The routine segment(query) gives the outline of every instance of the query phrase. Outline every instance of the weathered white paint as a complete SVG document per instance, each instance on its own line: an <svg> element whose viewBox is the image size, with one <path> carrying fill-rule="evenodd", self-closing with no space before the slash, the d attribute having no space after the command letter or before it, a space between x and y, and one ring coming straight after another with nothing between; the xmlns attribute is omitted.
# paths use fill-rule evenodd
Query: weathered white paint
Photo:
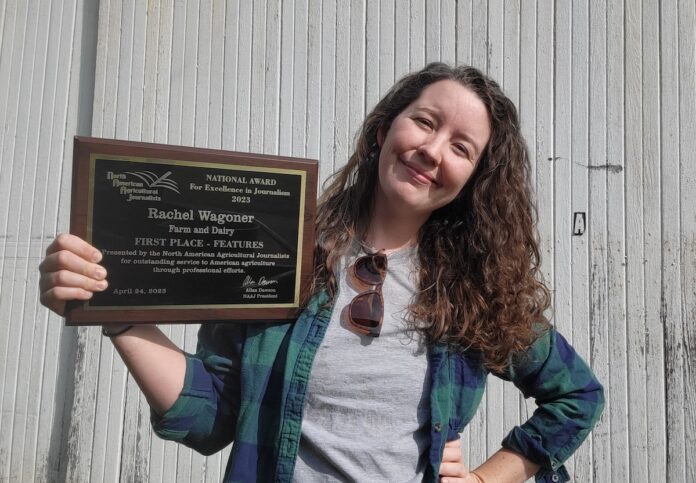
<svg viewBox="0 0 696 483"><path fill-rule="evenodd" d="M628 163L624 156L624 144L611 139L623 139L626 131L624 120L624 21L623 2L619 0L607 1L606 26L607 57L606 78L606 111L607 139L605 160L607 228L607 302L608 320L626 321L626 299L624 222L626 214L626 207L624 201L625 171ZM606 384L612 388L607 397L610 423L611 481L629 480L628 439L626 415L628 392L626 378L627 370L626 323L608 324L608 342L607 353L610 379Z"/></svg>
<svg viewBox="0 0 696 483"><path fill-rule="evenodd" d="M486 417L486 445L481 448L477 459L484 460L486 456L499 449L500 440L499 435L504 434L503 420L502 416L505 412L504 387L500 384L490 383L487 388L486 395L486 416L496 414L496 418ZM487 73L497 79L503 79L502 67L503 63L503 27L502 1L487 2L487 12L482 9L482 13L488 14L484 25L488 25L488 35L489 43L487 63ZM519 398L513 396L513 401Z"/></svg>
<svg viewBox="0 0 696 483"><path fill-rule="evenodd" d="M67 230L73 134L78 134L319 158L321 182L346 161L362 118L398 77L437 59L474 64L497 79L517 105L532 158L532 181L537 191L544 274L552 289L555 323L597 372L607 389L608 407L597 429L567 465L576 482L696 481L696 464L689 456L696 448L695 368L696 332L696 128L696 3L692 0L477 1L355 0L348 2L305 0L242 2L232 1L0 0L0 384L0 481L220 481L230 449L208 459L150 435L148 406L110 344L95 328L63 328L60 319L37 305L37 265L55 232ZM465 458L474 466L495 450L508 428L529 416L535 407L512 386L492 379L480 410L462 436ZM165 326L165 330L177 344L194 351L197 326ZM587 213L585 235L572 236L573 212Z"/></svg>
<svg viewBox="0 0 696 483"><path fill-rule="evenodd" d="M626 418L628 422L627 435L631 435L628 441L629 480L642 483L648 481L648 460L645 456L649 428L647 416L647 399L636 395L647 393L646 382L646 345L644 323L645 318L644 279L644 264L638 262L644 260L643 229L643 193L641 188L643 184L642 141L642 118L643 114L642 93L642 57L640 49L625 49L625 101L624 108L626 125L631 127L625 131L625 152L626 160L631 160L631 169L626 162L625 183L633 189L627 190L625 198L627 209L625 222L626 260L627 356L630 368L627 379L628 392L633 396L628 398ZM625 13L625 45L642 45L641 6L637 1L626 4Z"/></svg>
<svg viewBox="0 0 696 483"><path fill-rule="evenodd" d="M519 52L520 40L520 5L516 3L507 5L503 12L502 23L503 38L502 55L502 74L498 77L503 88L514 103L518 106L520 90L519 68L520 58ZM524 400L515 387L509 384L504 384L503 392L504 411L502 421L503 428L511 428L520 421L521 414L527 416Z"/></svg>
<svg viewBox="0 0 696 483"><path fill-rule="evenodd" d="M642 155L643 169L643 256L645 261L644 281L646 352L646 392L648 424L647 443L648 452L653 455L648 466L648 481L665 478L668 440L666 434L666 406L664 346L665 327L661 318L662 313L661 286L662 221L661 212L666 207L662 204L660 188L660 166L664 161L660 156L661 123L660 108L660 72L659 43L652 40L660 36L659 22L660 10L657 1L645 1L643 5L642 17L643 35L642 49L643 77L642 93L643 109Z"/></svg>
<svg viewBox="0 0 696 483"><path fill-rule="evenodd" d="M693 134L693 119L696 119L696 28L696 2L678 1L679 96L681 101L679 107L679 128L680 186L679 215L681 230L679 243L681 267L681 309L683 333L682 366L675 368L677 373L683 371L684 387L684 426L681 431L687 456L682 463L685 467L685 481L696 481L696 465L690 464L688 460L696 448L696 402L693 397L694 372L696 361L694 354L696 347L696 334L694 324L696 320L696 245L696 214L693 209L696 204L696 138Z"/></svg>
<svg viewBox="0 0 696 483"><path fill-rule="evenodd" d="M557 328L572 339L573 315L572 235L573 231L573 208L572 189L573 185L572 174L572 166L569 161L572 157L572 148L571 137L567 134L572 132L572 89L554 89L553 153L547 157L548 167L553 173L553 202L554 278L553 311ZM572 86L573 79L571 50L573 45L572 32L572 5L568 2L557 2L555 6L555 30L554 47L555 55L554 70L555 84ZM570 474L575 474L574 458L566 465Z"/></svg>

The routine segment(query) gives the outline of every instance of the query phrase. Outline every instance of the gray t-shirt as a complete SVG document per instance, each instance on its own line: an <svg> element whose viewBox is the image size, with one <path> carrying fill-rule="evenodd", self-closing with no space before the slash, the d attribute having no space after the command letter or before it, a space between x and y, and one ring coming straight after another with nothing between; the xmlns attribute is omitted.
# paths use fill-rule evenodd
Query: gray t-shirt
<svg viewBox="0 0 696 483"><path fill-rule="evenodd" d="M414 264L417 248L409 247L388 255L388 271L382 288L385 305L385 312L380 336L376 338L361 335L350 328L340 316L357 293L346 281L347 269L360 253L354 253L344 258L338 271L339 288L335 307L324 339L315 359L308 385L299 450L294 476L294 482L373 481L415 482L422 480L429 447L430 405L426 350L416 333L407 329L406 308L416 290Z"/></svg>

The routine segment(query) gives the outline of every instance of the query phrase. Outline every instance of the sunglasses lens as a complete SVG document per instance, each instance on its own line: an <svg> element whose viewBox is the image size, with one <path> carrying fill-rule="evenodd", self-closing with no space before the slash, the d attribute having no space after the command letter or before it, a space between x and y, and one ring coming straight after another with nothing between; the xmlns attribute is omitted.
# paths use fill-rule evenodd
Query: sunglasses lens
<svg viewBox="0 0 696 483"><path fill-rule="evenodd" d="M372 335L378 335L383 315L383 303L382 296L377 292L373 291L358 295L352 302L350 306L349 313L350 320L356 326Z"/></svg>
<svg viewBox="0 0 696 483"><path fill-rule="evenodd" d="M370 285L377 285L383 282L386 271L386 256L378 254L359 258L354 264L355 276L362 281Z"/></svg>

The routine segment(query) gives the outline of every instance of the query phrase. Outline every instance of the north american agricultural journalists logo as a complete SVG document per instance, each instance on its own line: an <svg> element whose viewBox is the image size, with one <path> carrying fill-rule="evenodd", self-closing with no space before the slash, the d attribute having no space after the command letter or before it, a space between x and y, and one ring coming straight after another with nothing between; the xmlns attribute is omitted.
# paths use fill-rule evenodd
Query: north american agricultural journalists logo
<svg viewBox="0 0 696 483"><path fill-rule="evenodd" d="M168 171L163 174L159 174L151 171L130 171L122 173L115 173L109 170L107 173L107 180L111 180L112 187L119 190L119 194L126 198L126 201L161 201L160 190L168 190L180 194L179 188L177 182L170 177L172 172Z"/></svg>
<svg viewBox="0 0 696 483"><path fill-rule="evenodd" d="M150 188L163 188L168 189L180 194L177 183L168 177L172 174L170 170L158 177L155 173L148 171L141 171L139 172L126 172L125 174L134 176L140 179Z"/></svg>

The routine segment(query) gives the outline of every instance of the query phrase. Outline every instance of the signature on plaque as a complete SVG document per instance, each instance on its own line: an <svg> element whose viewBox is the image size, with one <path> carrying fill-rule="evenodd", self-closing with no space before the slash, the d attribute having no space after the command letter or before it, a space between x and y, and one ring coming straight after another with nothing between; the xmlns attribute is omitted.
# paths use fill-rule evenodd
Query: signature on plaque
<svg viewBox="0 0 696 483"><path fill-rule="evenodd" d="M242 287L258 287L271 285L279 283L277 280L268 280L262 275L256 282L252 277L247 275L242 283Z"/></svg>

